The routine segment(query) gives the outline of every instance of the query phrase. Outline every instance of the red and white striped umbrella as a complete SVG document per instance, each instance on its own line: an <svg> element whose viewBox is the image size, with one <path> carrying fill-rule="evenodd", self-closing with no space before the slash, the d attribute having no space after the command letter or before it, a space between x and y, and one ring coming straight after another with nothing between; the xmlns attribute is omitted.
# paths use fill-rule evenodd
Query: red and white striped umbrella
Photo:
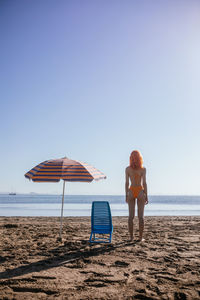
<svg viewBox="0 0 200 300"><path fill-rule="evenodd" d="M90 182L94 180L106 179L105 175L94 167L86 163L74 160L69 159L65 157L63 158L44 161L33 168L25 174L25 177L35 182L58 182L63 178L63 192L62 203L61 214L60 235L60 239L62 239L62 223L63 213L64 199L65 181L84 182Z"/></svg>

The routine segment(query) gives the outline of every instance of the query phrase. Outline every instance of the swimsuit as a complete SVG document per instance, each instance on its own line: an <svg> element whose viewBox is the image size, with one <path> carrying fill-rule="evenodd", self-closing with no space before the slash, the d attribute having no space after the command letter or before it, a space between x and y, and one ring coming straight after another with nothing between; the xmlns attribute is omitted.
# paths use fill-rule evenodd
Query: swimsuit
<svg viewBox="0 0 200 300"><path fill-rule="evenodd" d="M143 190L142 186L130 186L130 189L132 193L134 198L138 198L138 196L141 190L142 191Z"/></svg>
<svg viewBox="0 0 200 300"><path fill-rule="evenodd" d="M134 175L134 180L136 184L139 184L135 186L132 186L131 184L130 189L132 193L134 198L138 198L138 196L141 190L142 192L143 188L140 184L139 186L140 179L140 175L136 173Z"/></svg>

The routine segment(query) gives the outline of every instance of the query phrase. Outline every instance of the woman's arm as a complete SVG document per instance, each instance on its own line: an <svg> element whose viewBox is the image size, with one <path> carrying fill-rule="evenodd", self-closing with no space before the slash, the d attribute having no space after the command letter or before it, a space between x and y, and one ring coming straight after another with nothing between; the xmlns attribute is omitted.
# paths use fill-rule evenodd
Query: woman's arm
<svg viewBox="0 0 200 300"><path fill-rule="evenodd" d="M144 168L143 177L142 175L143 185L144 190L146 201L145 199L145 204L148 204L148 197L147 190L146 175L146 168Z"/></svg>
<svg viewBox="0 0 200 300"><path fill-rule="evenodd" d="M129 184L129 179L128 168L126 168L125 173L125 189L126 201L128 204L128 198Z"/></svg>

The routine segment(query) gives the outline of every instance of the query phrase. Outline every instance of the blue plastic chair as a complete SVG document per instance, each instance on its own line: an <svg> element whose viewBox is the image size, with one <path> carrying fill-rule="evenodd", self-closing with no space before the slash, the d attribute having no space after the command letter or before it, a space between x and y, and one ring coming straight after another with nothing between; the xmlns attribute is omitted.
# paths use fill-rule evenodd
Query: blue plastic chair
<svg viewBox="0 0 200 300"><path fill-rule="evenodd" d="M91 223L91 229L90 242L93 243L109 243L111 242L113 229L111 212L109 202L105 201L94 201L92 202ZM105 237L105 236L98 238L97 239L96 234L100 234L104 235L109 234L109 237Z"/></svg>

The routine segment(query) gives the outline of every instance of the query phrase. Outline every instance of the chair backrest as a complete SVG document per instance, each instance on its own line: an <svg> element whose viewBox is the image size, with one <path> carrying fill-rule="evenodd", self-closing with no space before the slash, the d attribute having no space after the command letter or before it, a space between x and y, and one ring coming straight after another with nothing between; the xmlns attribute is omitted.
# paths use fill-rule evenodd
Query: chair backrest
<svg viewBox="0 0 200 300"><path fill-rule="evenodd" d="M91 225L93 231L100 233L108 233L112 231L112 220L110 207L109 202L105 201L94 201L93 200L92 205Z"/></svg>

